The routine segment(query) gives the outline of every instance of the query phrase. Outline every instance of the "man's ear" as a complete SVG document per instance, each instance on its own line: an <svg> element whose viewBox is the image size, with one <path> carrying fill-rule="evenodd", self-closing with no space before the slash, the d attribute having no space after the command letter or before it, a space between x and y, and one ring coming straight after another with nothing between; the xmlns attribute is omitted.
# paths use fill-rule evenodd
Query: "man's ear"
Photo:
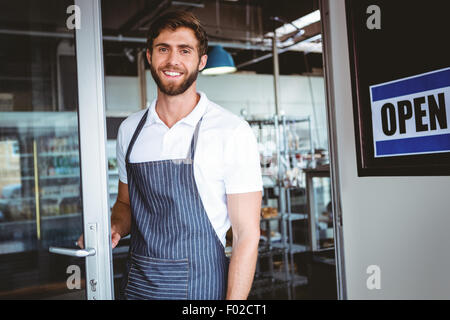
<svg viewBox="0 0 450 320"><path fill-rule="evenodd" d="M151 50L147 49L146 54L147 60L150 65L151 65L151 56L150 51Z"/></svg>
<svg viewBox="0 0 450 320"><path fill-rule="evenodd" d="M199 67L198 70L201 71L203 70L207 63L208 56L207 55L203 55L200 59Z"/></svg>

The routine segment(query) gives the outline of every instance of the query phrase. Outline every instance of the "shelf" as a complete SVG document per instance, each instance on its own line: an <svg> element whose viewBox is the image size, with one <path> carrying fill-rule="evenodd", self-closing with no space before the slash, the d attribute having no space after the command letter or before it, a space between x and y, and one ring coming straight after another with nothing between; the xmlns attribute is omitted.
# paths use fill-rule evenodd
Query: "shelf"
<svg viewBox="0 0 450 320"><path fill-rule="evenodd" d="M18 181L25 180L34 180L34 177L24 176L20 176L18 177L5 177L0 178L1 181L13 181L20 180Z"/></svg>
<svg viewBox="0 0 450 320"><path fill-rule="evenodd" d="M69 198L80 197L80 194L78 193L75 193L71 194L63 194L45 195L40 195L39 199L52 199ZM36 198L32 196L28 197L21 197L13 198L10 200L19 201L34 201Z"/></svg>
<svg viewBox="0 0 450 320"><path fill-rule="evenodd" d="M315 256L314 258L313 256L313 261L329 265L334 266L336 265L335 260L334 258L319 257Z"/></svg>
<svg viewBox="0 0 450 320"><path fill-rule="evenodd" d="M67 175L63 175L45 176L40 176L39 178L40 180L59 179L77 178L81 178L79 174L65 174ZM21 177L1 178L2 181L7 180L33 180L36 178L33 176L23 176Z"/></svg>
<svg viewBox="0 0 450 320"><path fill-rule="evenodd" d="M306 148L304 149L299 149L289 150L286 152L285 150L281 150L280 153L281 154L283 155L287 153L291 155L300 154L307 154L311 153L311 148Z"/></svg>
<svg viewBox="0 0 450 320"><path fill-rule="evenodd" d="M283 215L283 216L287 218L287 220L291 221L304 220L308 219L308 214L304 213L287 213Z"/></svg>
<svg viewBox="0 0 450 320"><path fill-rule="evenodd" d="M290 117L279 117L278 122L280 126L283 124L283 120L284 120L286 124L295 123L307 122L311 120L310 119L309 117L300 118ZM249 124L250 125L258 125L260 124L265 125L274 125L275 123L274 119L272 118L268 118L264 119L246 119L246 120Z"/></svg>
<svg viewBox="0 0 450 320"><path fill-rule="evenodd" d="M3 156L5 155L0 156L0 159L2 159L16 157L33 157L33 154L31 153L21 153L17 154L9 154L9 156Z"/></svg>
<svg viewBox="0 0 450 320"><path fill-rule="evenodd" d="M79 152L77 151L62 151L60 152L47 152L39 153L38 156L41 157L51 157L62 156L75 155L79 155Z"/></svg>
<svg viewBox="0 0 450 320"><path fill-rule="evenodd" d="M293 254L297 253L301 253L309 251L309 247L305 245L297 244L292 244L290 247L289 244L284 245L282 242L270 242L270 244L267 242L260 244L260 245L258 249L258 255L261 257L284 253L284 251L286 251Z"/></svg>
<svg viewBox="0 0 450 320"><path fill-rule="evenodd" d="M291 167L290 161L282 161L300 154L306 161L304 167L307 168L314 163L304 158L313 157L308 155L315 151L312 146L311 125L311 117L288 117L284 115L277 117L254 119L248 119L249 125L258 125L260 130L259 140L263 140L265 135L262 130L263 126L270 125L275 127L275 131L280 130L277 134L276 138L278 139L277 148L278 155L281 157L278 162L278 168L276 173L272 172L274 170L265 170L264 164L262 164L262 172L264 176L264 190L274 188L273 196L268 190L267 196L274 198L278 198L278 213L276 216L261 218L262 227L266 225L266 230L268 235L273 231L281 232L282 236L281 240L274 241L269 236L266 241L260 241L259 253L259 257L263 257L268 256L269 262L273 264L274 260L274 255L282 255L281 259L284 266L283 271L277 268L275 272L272 267L270 273L266 272L258 273L255 279L255 285L249 293L253 295L262 292L272 291L276 288L286 288L291 292L292 287L298 285L304 285L308 283L308 277L298 275L288 266L293 266L293 254L306 252L310 251L310 245L294 244L293 237L294 232L292 229L293 221L310 221L308 213L296 212L286 212L292 210L292 203L286 201L290 201L291 190L304 190L305 186L285 186L284 179L280 181L279 178L283 175L287 166ZM301 134L301 144L288 144L287 130L287 126L291 126L304 121L308 127L309 133ZM274 231L276 225L272 225L271 221L279 221L278 225ZM304 168L299 168L302 175ZM300 126L295 126L296 131ZM298 211L303 210L299 207Z"/></svg>
<svg viewBox="0 0 450 320"><path fill-rule="evenodd" d="M305 276L303 276L295 274L292 277L292 279L290 281L292 285L297 286L307 285L308 283L308 278Z"/></svg>
<svg viewBox="0 0 450 320"><path fill-rule="evenodd" d="M67 193L68 194L64 194L46 195L40 196L40 199L54 199L65 198L69 198L80 197L80 194L78 193L69 194Z"/></svg>
<svg viewBox="0 0 450 320"><path fill-rule="evenodd" d="M304 213L284 213L280 214L276 215L278 216L267 218L262 218L261 216L261 221L265 221L276 220L281 219L290 221L303 220L304 220L308 218L308 215Z"/></svg>
<svg viewBox="0 0 450 320"><path fill-rule="evenodd" d="M62 213L64 214L60 214L52 216L41 216L41 220L57 220L65 218L69 218L80 217L81 215L81 213L66 213L68 214Z"/></svg>
<svg viewBox="0 0 450 320"><path fill-rule="evenodd" d="M65 152L46 152L38 153L38 157L50 157L75 155L79 155L79 152L77 151L67 151ZM31 157L35 156L31 153L21 153L13 156L20 157ZM6 156L0 156L0 158L9 158Z"/></svg>
<svg viewBox="0 0 450 320"><path fill-rule="evenodd" d="M303 286L308 284L308 278L304 276L294 274L290 274L290 279L286 279L286 273L284 272L276 271L272 273L266 272L258 273L255 277L250 294L250 295L254 295L272 291L278 289L282 289L288 286Z"/></svg>
<svg viewBox="0 0 450 320"><path fill-rule="evenodd" d="M288 250L289 253L298 253L305 252L309 250L308 246L299 244L292 244L291 246L288 244L284 245L283 243L272 243L272 247L275 248L284 249Z"/></svg>
<svg viewBox="0 0 450 320"><path fill-rule="evenodd" d="M56 179L63 179L76 178L80 178L80 175L78 174L67 174L65 175L46 176L42 176L38 178L41 180Z"/></svg>
<svg viewBox="0 0 450 320"><path fill-rule="evenodd" d="M304 191L305 187L303 186L284 186L281 188L288 190L298 189L296 190L300 189L303 189Z"/></svg>
<svg viewBox="0 0 450 320"><path fill-rule="evenodd" d="M20 252L24 252L25 250L25 246L23 242L19 241L8 241L0 243L0 252L3 254L7 254Z"/></svg>
<svg viewBox="0 0 450 320"><path fill-rule="evenodd" d="M73 218L82 216L81 215L81 213L69 213L65 214L62 214L50 216L42 216L41 214L41 220L43 221L47 221L65 219ZM7 227L19 225L35 224L36 220L34 218L30 220L9 221L0 223L0 227Z"/></svg>
<svg viewBox="0 0 450 320"><path fill-rule="evenodd" d="M274 248L273 245L271 249L268 244L262 244L258 249L258 256L260 257L264 257L278 254L282 254L287 249L285 248Z"/></svg>
<svg viewBox="0 0 450 320"><path fill-rule="evenodd" d="M251 296L261 294L275 290L280 289L284 289L289 284L284 281L280 281L275 279L255 277L252 287L249 294Z"/></svg>
<svg viewBox="0 0 450 320"><path fill-rule="evenodd" d="M286 279L286 273L281 271L278 271L273 273L273 278L279 281L287 282L291 285L299 286L301 285L305 285L309 282L308 281L307 277L295 274L288 274L290 275L290 279Z"/></svg>
<svg viewBox="0 0 450 320"><path fill-rule="evenodd" d="M262 221L266 221L279 220L281 217L281 215L277 214L279 215L271 217L265 218L261 217L260 219L261 223Z"/></svg>

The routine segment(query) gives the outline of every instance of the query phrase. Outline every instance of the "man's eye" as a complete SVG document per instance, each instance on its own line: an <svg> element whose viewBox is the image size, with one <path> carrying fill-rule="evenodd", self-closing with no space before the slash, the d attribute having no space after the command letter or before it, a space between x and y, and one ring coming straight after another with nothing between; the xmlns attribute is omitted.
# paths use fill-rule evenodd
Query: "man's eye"
<svg viewBox="0 0 450 320"><path fill-rule="evenodd" d="M187 49L183 49L181 52L184 54L189 54L190 52L191 51Z"/></svg>
<svg viewBox="0 0 450 320"><path fill-rule="evenodd" d="M159 49L160 52L167 52L167 48L161 47Z"/></svg>

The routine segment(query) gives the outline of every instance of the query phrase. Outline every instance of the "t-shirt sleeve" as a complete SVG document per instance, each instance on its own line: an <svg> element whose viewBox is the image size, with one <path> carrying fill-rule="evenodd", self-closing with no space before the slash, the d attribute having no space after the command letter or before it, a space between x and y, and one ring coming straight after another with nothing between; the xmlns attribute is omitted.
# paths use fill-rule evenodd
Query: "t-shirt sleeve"
<svg viewBox="0 0 450 320"><path fill-rule="evenodd" d="M258 147L256 138L248 123L244 122L235 129L225 143L224 154L224 175L225 189L227 194L244 193L262 191L262 179Z"/></svg>
<svg viewBox="0 0 450 320"><path fill-rule="evenodd" d="M117 164L119 176L119 180L124 183L127 184L127 175L125 161L125 149L126 151L123 134L123 129L122 124L119 128L117 137L116 146L116 152Z"/></svg>

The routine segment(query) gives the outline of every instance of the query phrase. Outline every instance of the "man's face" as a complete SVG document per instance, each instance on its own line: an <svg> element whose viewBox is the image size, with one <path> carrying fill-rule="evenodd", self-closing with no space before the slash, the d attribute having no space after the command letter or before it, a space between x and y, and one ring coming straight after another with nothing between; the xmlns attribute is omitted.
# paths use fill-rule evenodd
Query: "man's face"
<svg viewBox="0 0 450 320"><path fill-rule="evenodd" d="M207 56L199 57L198 50L198 41L193 31L189 28L181 27L173 31L169 29L163 30L153 42L153 49L151 53L147 49L147 56L150 66L152 75L161 92L168 95L173 96L184 93L197 80L198 72L206 66Z"/></svg>

